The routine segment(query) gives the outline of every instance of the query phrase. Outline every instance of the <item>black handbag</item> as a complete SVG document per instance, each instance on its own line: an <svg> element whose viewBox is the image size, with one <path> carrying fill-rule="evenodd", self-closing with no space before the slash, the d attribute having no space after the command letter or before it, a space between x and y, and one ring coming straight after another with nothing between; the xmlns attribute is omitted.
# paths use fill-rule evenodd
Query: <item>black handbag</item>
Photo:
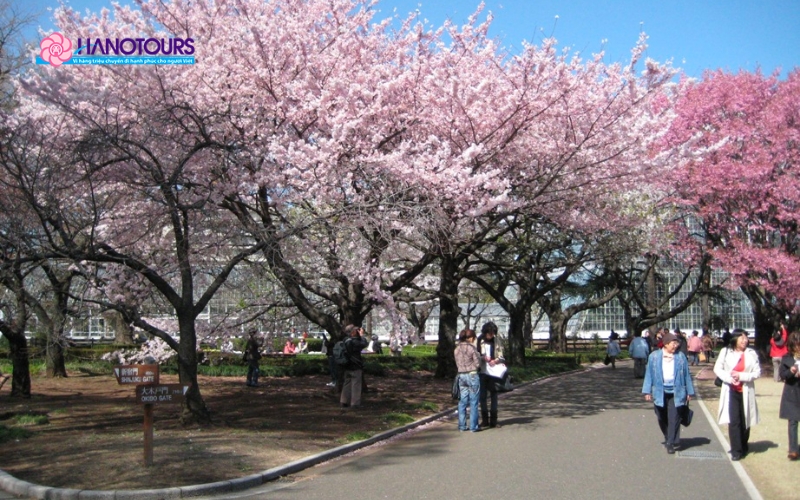
<svg viewBox="0 0 800 500"><path fill-rule="evenodd" d="M692 421L694 412L689 408L688 401L687 405L683 406L680 417L680 423L685 427L689 427Z"/></svg>
<svg viewBox="0 0 800 500"><path fill-rule="evenodd" d="M451 392L452 399L457 401L460 400L459 376L457 374L454 380Z"/></svg>

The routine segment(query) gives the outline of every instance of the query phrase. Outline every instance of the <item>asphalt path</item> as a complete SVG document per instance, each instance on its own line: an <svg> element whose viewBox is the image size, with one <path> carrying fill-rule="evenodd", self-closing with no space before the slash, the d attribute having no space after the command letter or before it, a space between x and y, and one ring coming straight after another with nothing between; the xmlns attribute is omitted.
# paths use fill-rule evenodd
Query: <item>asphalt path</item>
<svg viewBox="0 0 800 500"><path fill-rule="evenodd" d="M641 498L670 500L692 498L731 500L760 498L740 466L733 465L708 416L697 402L691 403L696 415L690 427L682 429L681 450L673 456L666 453L651 403L645 402L641 394L642 379L634 379L631 362L620 362L615 370L606 367L582 371L524 386L500 398L500 427L476 433L458 431L455 418L446 418L371 447L250 490L215 497L233 499L294 499L298 500L421 499L441 500L450 498L525 499Z"/></svg>

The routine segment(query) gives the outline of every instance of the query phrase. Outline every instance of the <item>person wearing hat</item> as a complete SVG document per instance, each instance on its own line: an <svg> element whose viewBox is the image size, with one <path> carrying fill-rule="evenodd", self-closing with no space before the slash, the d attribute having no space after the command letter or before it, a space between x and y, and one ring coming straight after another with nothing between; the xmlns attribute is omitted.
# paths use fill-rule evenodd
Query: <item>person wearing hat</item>
<svg viewBox="0 0 800 500"><path fill-rule="evenodd" d="M682 415L688 411L688 404L695 393L686 356L679 351L679 340L674 334L666 332L662 339L664 348L652 352L649 357L642 389L646 401L652 401L660 430L664 436L667 453L672 454L680 447L680 428Z"/></svg>
<svg viewBox="0 0 800 500"><path fill-rule="evenodd" d="M741 329L734 329L731 335L729 346L720 353L714 367L714 372L723 382L720 392L718 418L719 425L728 424L731 459L736 462L747 455L749 451L748 443L751 427L759 422L759 416L756 400L754 380L760 377L761 371L758 355L754 350L748 347L749 340L746 332Z"/></svg>

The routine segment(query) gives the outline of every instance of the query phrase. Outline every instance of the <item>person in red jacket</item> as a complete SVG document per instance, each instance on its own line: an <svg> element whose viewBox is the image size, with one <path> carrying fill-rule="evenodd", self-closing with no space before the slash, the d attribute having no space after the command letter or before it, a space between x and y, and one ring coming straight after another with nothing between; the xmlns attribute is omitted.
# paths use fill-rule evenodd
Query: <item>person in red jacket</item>
<svg viewBox="0 0 800 500"><path fill-rule="evenodd" d="M773 334L770 343L770 357L772 358L773 370L773 377L775 382L782 382L779 371L779 370L783 356L788 355L787 343L788 333L785 325L782 321L780 325L780 329Z"/></svg>

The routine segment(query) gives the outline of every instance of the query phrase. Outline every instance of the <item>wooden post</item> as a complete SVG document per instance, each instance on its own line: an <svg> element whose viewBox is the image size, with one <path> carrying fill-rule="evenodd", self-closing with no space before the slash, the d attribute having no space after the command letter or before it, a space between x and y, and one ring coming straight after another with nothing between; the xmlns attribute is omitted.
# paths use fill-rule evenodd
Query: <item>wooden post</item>
<svg viewBox="0 0 800 500"><path fill-rule="evenodd" d="M144 466L153 466L153 404L144 404Z"/></svg>

